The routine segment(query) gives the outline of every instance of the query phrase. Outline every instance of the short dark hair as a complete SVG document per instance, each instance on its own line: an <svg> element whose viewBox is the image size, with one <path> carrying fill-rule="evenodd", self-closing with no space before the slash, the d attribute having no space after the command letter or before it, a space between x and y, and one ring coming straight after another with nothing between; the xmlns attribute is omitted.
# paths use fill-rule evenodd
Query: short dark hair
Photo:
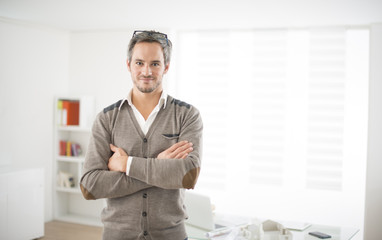
<svg viewBox="0 0 382 240"><path fill-rule="evenodd" d="M132 38L131 39L128 46L128 51L127 53L129 62L131 62L132 54L133 54L133 50L136 44L143 42L150 42L148 43L156 42L160 44L162 48L163 52L164 59L164 63L166 66L169 62L170 63L172 48L172 44L170 40L168 39L166 34L154 31L135 31Z"/></svg>

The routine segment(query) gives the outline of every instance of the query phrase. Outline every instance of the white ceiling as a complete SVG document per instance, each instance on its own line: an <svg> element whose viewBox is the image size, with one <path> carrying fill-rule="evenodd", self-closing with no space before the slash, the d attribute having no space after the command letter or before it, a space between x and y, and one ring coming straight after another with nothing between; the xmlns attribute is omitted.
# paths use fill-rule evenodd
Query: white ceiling
<svg viewBox="0 0 382 240"><path fill-rule="evenodd" d="M141 1L123 0L0 0L0 18L18 20L74 31L102 29L115 29L146 28L158 29L165 28L180 28L184 29L195 28L252 28L275 27L295 27L341 25L366 25L371 23L382 22L382 1L378 0L194 0L190 1L180 0L145 0Z"/></svg>

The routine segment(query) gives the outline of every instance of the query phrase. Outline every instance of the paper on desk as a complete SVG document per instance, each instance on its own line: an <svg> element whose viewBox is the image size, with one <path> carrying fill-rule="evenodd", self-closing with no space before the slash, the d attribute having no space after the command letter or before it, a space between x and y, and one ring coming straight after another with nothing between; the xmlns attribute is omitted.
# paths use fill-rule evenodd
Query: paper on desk
<svg viewBox="0 0 382 240"><path fill-rule="evenodd" d="M234 227L226 228L221 230L217 230L210 232L209 231L206 235L209 239L214 240L249 240L250 238L250 234L248 230L244 228L247 226L243 226L241 227Z"/></svg>
<svg viewBox="0 0 382 240"><path fill-rule="evenodd" d="M305 222L286 221L280 221L281 224L286 228L291 230L302 231L303 231L312 225L312 224Z"/></svg>
<svg viewBox="0 0 382 240"><path fill-rule="evenodd" d="M281 224L272 220L262 221L254 219L252 223L244 226L228 228L221 230L209 232L206 234L209 239L214 240L292 240L294 236L293 237L292 233Z"/></svg>

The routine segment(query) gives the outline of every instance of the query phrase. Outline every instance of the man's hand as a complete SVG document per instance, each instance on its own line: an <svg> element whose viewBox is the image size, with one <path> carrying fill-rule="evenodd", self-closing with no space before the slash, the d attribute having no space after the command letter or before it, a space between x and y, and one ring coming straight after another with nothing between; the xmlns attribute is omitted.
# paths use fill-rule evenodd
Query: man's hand
<svg viewBox="0 0 382 240"><path fill-rule="evenodd" d="M162 152L156 157L159 159L185 159L188 155L189 153L193 151L192 145L193 144L187 141L182 141L173 145L169 148Z"/></svg>
<svg viewBox="0 0 382 240"><path fill-rule="evenodd" d="M128 157L128 156L124 150L115 146L112 144L110 144L110 149L115 153L109 158L108 167L110 171L115 171L126 172L126 168Z"/></svg>

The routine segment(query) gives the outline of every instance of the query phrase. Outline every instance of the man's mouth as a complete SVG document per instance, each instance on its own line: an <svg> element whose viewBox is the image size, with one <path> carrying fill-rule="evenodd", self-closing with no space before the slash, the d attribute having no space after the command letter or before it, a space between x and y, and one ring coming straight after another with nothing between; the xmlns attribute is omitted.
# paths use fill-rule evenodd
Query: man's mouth
<svg viewBox="0 0 382 240"><path fill-rule="evenodd" d="M139 79L142 80L152 80L155 78L151 76L140 76Z"/></svg>
<svg viewBox="0 0 382 240"><path fill-rule="evenodd" d="M154 80L154 78L140 78L141 81L148 82Z"/></svg>

